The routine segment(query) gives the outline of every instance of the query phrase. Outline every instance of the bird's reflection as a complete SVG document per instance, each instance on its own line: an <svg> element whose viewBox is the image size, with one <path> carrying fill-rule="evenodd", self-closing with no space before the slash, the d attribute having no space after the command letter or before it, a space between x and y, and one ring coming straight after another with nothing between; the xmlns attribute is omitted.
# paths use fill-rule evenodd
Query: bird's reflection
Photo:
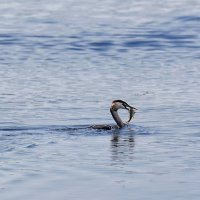
<svg viewBox="0 0 200 200"><path fill-rule="evenodd" d="M128 130L114 130L111 140L111 150L112 164L119 165L119 164L122 165L129 161L133 159L134 148L135 146L134 131L130 129L126 129Z"/></svg>

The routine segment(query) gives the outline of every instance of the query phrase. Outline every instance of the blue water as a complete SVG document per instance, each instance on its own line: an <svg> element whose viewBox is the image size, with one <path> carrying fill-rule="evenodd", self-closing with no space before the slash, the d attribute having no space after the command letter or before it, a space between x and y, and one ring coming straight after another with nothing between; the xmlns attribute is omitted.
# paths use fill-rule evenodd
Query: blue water
<svg viewBox="0 0 200 200"><path fill-rule="evenodd" d="M119 1L113 0L93 1L51 0L29 1L21 0L17 1L1 0L0 5L0 155L0 196L2 200L28 199L32 200L55 199L64 200L68 199L109 200L113 199L138 200L199 199L200 169L200 94L199 90L200 82L200 13L200 2L196 0L189 1L185 0L149 0L133 1L129 0ZM93 124L114 124L108 109L113 99L122 99L138 109L134 119L128 128L120 130L100 131L93 130L87 127ZM119 112L123 119L128 120L127 112Z"/></svg>

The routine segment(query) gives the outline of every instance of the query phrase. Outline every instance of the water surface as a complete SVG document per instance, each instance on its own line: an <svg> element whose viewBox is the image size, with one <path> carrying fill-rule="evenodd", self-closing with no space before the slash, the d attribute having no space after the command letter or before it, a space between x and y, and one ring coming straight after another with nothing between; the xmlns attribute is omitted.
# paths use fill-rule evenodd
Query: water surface
<svg viewBox="0 0 200 200"><path fill-rule="evenodd" d="M189 1L183 0L171 0L159 2L155 0L143 0L139 2L127 0L123 1L106 0L100 1L58 1L42 0L37 2L21 0L14 2L10 0L1 0L0 5L0 108L1 115L0 122L0 191L2 200L23 199L37 200L44 199L90 199L95 200L106 199L159 199L199 199L200 161L199 157L200 149L200 107L199 98L200 72L199 68L200 52L199 24L200 20L200 3L196 0ZM109 111L110 102L115 99L122 99L139 109L134 120L129 127L122 130L98 131L87 128L92 124L114 124ZM120 112L123 119L127 120L127 112Z"/></svg>

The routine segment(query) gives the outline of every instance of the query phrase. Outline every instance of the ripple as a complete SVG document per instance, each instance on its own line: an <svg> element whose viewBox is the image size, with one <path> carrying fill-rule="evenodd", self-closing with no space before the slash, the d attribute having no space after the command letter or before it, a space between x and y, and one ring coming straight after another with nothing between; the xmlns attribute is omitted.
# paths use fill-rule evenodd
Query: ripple
<svg viewBox="0 0 200 200"><path fill-rule="evenodd" d="M185 16L182 16L176 17L176 20L179 20L185 22L199 22L200 20L200 16L196 16L189 15Z"/></svg>
<svg viewBox="0 0 200 200"><path fill-rule="evenodd" d="M158 41L153 41L145 40L147 41L143 40L143 41L141 40L139 41L130 41L123 43L123 46L128 47L156 47L161 48L165 46L165 45L162 44Z"/></svg>
<svg viewBox="0 0 200 200"><path fill-rule="evenodd" d="M27 145L26 148L34 148L38 146L37 144L29 144L31 145Z"/></svg>
<svg viewBox="0 0 200 200"><path fill-rule="evenodd" d="M81 125L67 126L63 126L52 125L52 126L27 127L14 127L0 128L1 135L5 137L15 137L21 135L25 135L29 136L34 135L43 135L51 133L52 134L62 134L74 136L86 136L109 135L116 132L122 135L131 134L129 133L140 135L148 135L153 133L154 132L149 129L141 126L134 125L130 125L122 129L100 130L102 129L95 130L97 129L90 128L90 125ZM10 132L5 134L4 133L4 132Z"/></svg>
<svg viewBox="0 0 200 200"><path fill-rule="evenodd" d="M187 200L194 196L199 199L199 186L194 180L200 173L199 145L200 139L199 128L199 92L200 78L199 61L200 57L199 46L200 20L197 0L192 1L172 0L163 2L146 0L142 1L119 1L111 0L78 2L61 0L57 1L40 1L36 3L32 0L9 1L3 0L0 4L1 19L0 34L0 45L1 49L0 60L0 107L1 117L0 126L1 178L0 182L6 189L1 191L1 199L33 199L36 191L39 199L71 198L94 199L98 196L103 199L118 199L122 196L126 199L131 199L133 195L137 199L162 199L166 197L170 199L176 199L178 190ZM102 130L89 129L89 124L114 123L109 112L110 101L117 98L122 98L132 105L139 108L134 123L124 129ZM147 190L145 194L141 191L141 186ZM94 188L90 194L88 188ZM102 192L105 187L106 193ZM19 182L14 180L24 180Z"/></svg>
<svg viewBox="0 0 200 200"><path fill-rule="evenodd" d="M89 43L90 46L99 47L107 47L114 46L114 43L111 41L100 41L98 42L93 42Z"/></svg>

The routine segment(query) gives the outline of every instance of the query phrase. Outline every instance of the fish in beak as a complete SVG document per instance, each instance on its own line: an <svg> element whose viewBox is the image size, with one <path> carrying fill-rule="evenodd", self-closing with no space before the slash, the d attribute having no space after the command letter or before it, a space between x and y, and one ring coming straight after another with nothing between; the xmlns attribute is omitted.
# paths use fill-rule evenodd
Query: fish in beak
<svg viewBox="0 0 200 200"><path fill-rule="evenodd" d="M126 108L129 112L129 120L126 122L127 124L131 121L135 114L137 109L131 106L130 106Z"/></svg>

